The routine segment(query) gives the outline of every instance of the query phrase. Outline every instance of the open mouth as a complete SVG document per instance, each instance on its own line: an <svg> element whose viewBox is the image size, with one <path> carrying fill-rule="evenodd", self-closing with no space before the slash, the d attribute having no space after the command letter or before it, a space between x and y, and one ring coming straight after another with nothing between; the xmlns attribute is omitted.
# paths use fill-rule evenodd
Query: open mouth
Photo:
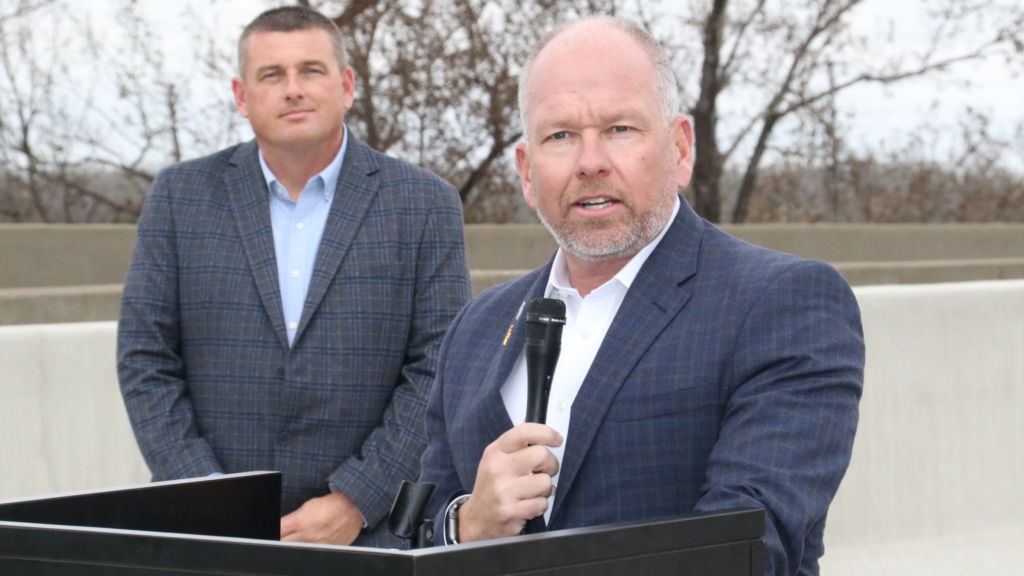
<svg viewBox="0 0 1024 576"><path fill-rule="evenodd" d="M576 204L587 210L599 210L610 206L618 202L617 200L606 198L593 198L580 201Z"/></svg>

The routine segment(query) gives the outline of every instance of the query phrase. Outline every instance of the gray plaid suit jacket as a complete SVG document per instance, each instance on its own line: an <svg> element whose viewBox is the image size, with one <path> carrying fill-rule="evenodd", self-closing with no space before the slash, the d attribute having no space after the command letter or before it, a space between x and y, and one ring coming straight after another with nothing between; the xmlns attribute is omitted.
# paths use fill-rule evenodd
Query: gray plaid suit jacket
<svg viewBox="0 0 1024 576"><path fill-rule="evenodd" d="M633 282L574 401L549 529L563 529L739 507L766 509L766 574L817 574L827 509L849 464L863 380L864 348L858 306L847 283L828 265L766 250L732 238L698 217L683 200L678 216ZM525 315L514 321L521 303L544 295L551 263L533 273L480 294L456 317L445 340L427 414L428 443L421 480L438 485L428 512L442 526L444 506L456 495L472 491L482 450L513 425L499 393L525 343ZM528 530L545 527L542 518L528 523ZM501 343L514 322L507 344Z"/></svg>
<svg viewBox="0 0 1024 576"><path fill-rule="evenodd" d="M471 296L465 263L461 203L453 187L429 172L375 152L351 135L293 347L289 348L285 330L266 183L260 169L255 141L164 169L154 182L139 222L138 239L124 291L118 337L118 372L124 401L138 442L155 481L201 476L216 472L283 471L282 515L310 499L338 489L353 501L368 522L356 545L394 545L384 519L401 480L416 478L425 441L423 423L427 392L435 375L437 351L450 321Z"/></svg>

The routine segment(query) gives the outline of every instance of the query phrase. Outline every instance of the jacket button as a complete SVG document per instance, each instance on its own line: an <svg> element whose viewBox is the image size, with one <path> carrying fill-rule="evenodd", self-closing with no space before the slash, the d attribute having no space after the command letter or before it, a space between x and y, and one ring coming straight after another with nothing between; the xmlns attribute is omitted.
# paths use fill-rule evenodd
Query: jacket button
<svg viewBox="0 0 1024 576"><path fill-rule="evenodd" d="M288 445L290 441L290 435L285 432L279 434L277 438L277 442L281 445Z"/></svg>
<svg viewBox="0 0 1024 576"><path fill-rule="evenodd" d="M275 373L277 378L280 379L284 379L285 377L285 368L282 366L280 366L276 368Z"/></svg>

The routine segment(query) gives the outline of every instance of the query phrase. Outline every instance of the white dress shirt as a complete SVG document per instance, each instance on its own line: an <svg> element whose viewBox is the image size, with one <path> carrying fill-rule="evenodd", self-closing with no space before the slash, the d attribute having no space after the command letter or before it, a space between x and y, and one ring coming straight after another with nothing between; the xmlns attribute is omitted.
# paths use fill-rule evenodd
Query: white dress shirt
<svg viewBox="0 0 1024 576"><path fill-rule="evenodd" d="M566 323L562 331L561 352L552 381L546 420L546 424L560 433L564 439L568 439L572 404L595 358L607 331L636 275L663 237L678 213L681 204L677 197L671 218L658 236L640 251L611 279L583 298L571 285L563 251L559 249L555 256L545 292L545 297L561 299L566 305ZM512 422L517 425L525 420L527 397L527 379L525 355L522 351L501 390L502 399ZM561 446L550 449L561 464L565 446L565 441ZM554 494L551 495L544 518L549 521ZM557 487L558 474L553 479Z"/></svg>

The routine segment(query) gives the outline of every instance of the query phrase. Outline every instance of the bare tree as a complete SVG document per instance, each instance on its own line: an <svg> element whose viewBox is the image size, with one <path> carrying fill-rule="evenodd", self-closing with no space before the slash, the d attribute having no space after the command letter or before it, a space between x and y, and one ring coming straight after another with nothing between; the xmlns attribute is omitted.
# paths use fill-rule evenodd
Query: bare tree
<svg viewBox="0 0 1024 576"><path fill-rule="evenodd" d="M876 222L893 223L984 222L1024 222L1024 175L1008 168L1017 152L1013 142L993 134L991 121L985 114L968 109L954 126L942 126L929 121L912 130L906 145L874 154L847 152L830 163L814 166L808 164L802 152L795 150L781 161L765 167L750 205L748 221L757 222ZM951 147L945 141L951 135L962 145ZM821 133L819 142L827 143L827 135Z"/></svg>
<svg viewBox="0 0 1024 576"><path fill-rule="evenodd" d="M138 217L145 192L160 167L189 157L212 151L238 139L237 117L227 97L195 98L205 80L224 71L213 66L223 48L209 52L205 30L197 31L191 49L174 53L178 70L168 67L157 37L133 0L123 2L114 25L119 34L100 38L86 19L77 17L63 1L24 2L0 9L0 56L0 218L12 221L133 221Z"/></svg>
<svg viewBox="0 0 1024 576"><path fill-rule="evenodd" d="M879 57L870 50L872 39L852 33L850 27L851 13L863 4L863 0L804 0L800 2L770 2L766 0L714 0L696 4L686 26L699 27L703 52L698 96L691 108L698 144L693 186L695 209L711 221L720 221L723 199L721 179L727 163L739 165L743 175L738 186L731 221L745 222L760 168L781 121L799 114L819 115L818 106L857 84L872 83L891 84L910 78L946 71L956 63L1021 53L1022 8L994 0L925 0L932 22L930 43L923 51L896 58ZM728 89L749 93L754 109L728 139L720 131L722 94ZM973 39L973 43L956 49L954 40Z"/></svg>

